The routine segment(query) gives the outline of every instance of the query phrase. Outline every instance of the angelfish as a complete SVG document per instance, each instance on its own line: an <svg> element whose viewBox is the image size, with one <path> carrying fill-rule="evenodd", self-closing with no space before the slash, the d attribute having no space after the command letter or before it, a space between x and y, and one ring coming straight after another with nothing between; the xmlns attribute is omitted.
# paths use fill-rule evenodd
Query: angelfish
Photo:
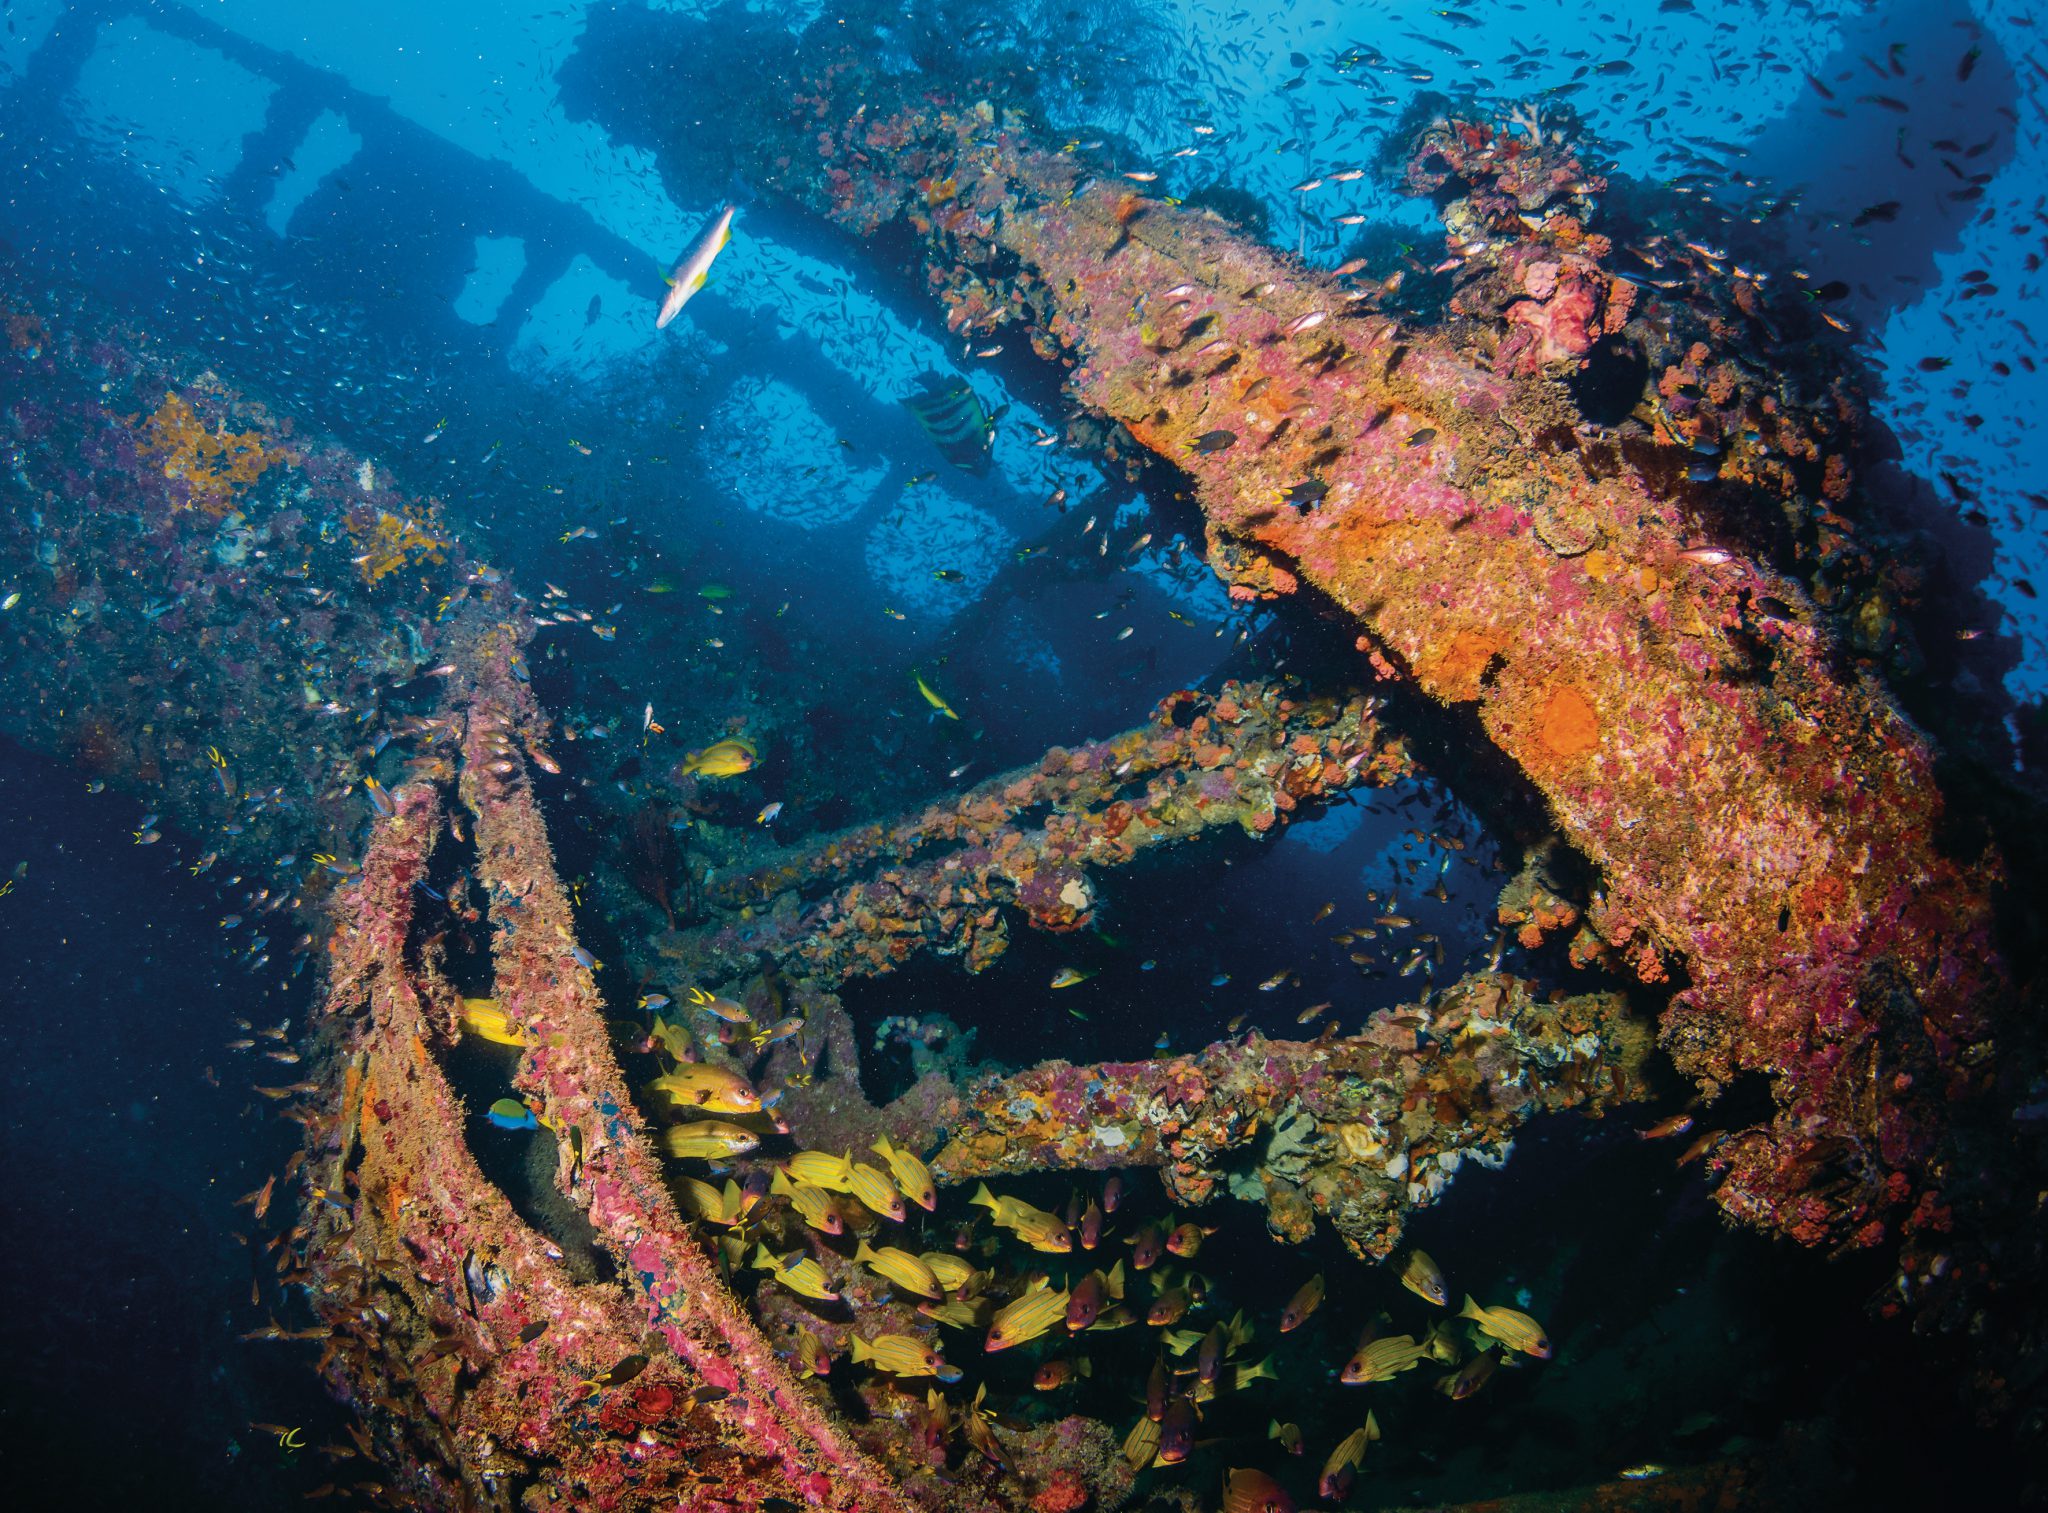
<svg viewBox="0 0 2048 1513"><path fill-rule="evenodd" d="M730 226L736 208L729 203L698 238L674 269L656 321L657 330L666 327L681 311L690 298L704 286L711 265L730 239Z"/></svg>

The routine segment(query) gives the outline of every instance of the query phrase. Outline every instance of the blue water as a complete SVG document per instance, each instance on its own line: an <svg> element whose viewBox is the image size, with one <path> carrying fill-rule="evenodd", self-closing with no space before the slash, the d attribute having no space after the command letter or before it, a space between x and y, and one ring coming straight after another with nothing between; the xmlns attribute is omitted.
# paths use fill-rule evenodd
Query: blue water
<svg viewBox="0 0 2048 1513"><path fill-rule="evenodd" d="M591 615L536 642L536 689L586 751L581 780L639 795L652 780L631 750L645 704L680 734L768 705L802 732L731 800L733 822L778 799L784 840L905 809L1045 751L1137 724L1165 692L1327 656L1312 620L1233 605L1201 559L1200 518L1156 471L1133 483L1085 449L1031 444L1066 418L1056 376L1020 349L978 359L901 269L781 203L748 203L709 288L657 336L661 274L733 186L667 169L635 114L687 112L712 81L634 77L627 40L642 26L798 27L821 6L292 4L292 0L0 0L0 247L15 277L68 286L220 367L441 499L474 551ZM1421 243L1431 214L1376 172L1307 200L1291 186L1339 164L1369 165L1419 92L1570 99L1615 166L1716 217L1775 214L1786 262L1839 281L1898 456L1873 486L1910 502L1960 587L1980 587L2000 618L1961 654L1959 691L2012 704L2011 730L2035 730L2048 676L2042 473L2030 422L2048 400L2034 324L2048 231L2048 53L2028 4L1569 1L1465 6L985 3L923 6L879 44L1034 48L1054 129L1120 138L1179 195L1222 184L1259 200L1271 240L1326 268L1349 253L1338 213L1362 213ZM304 1017L313 984L284 958L254 970L236 888L185 870L204 838L134 848L147 791L96 794L17 723L0 754L0 869L24 868L0 904L0 1001L5 1011L0 1473L78 1506L288 1507L334 1472L250 1432L250 1422L295 1423L330 1441L341 1419L292 1347L238 1343L256 1325L242 1196L283 1160L292 1134L223 1072L232 1021ZM1478 1175L1416 1234L1448 1249L1490 1248L1501 1278L1558 1280L1558 1249L1594 1257L1557 1288L1553 1326L1597 1340L1614 1310L1617 1355L1648 1384L1513 1385L1374 1496L1476 1496L1769 1436L1796 1404L1890 1419L1916 1369L1891 1337L1863 1333L1854 1284L1718 1227L1694 1179L1673 1177L1620 1133L1536 1131L1508 1176ZM1489 947L1501 847L1449 776L1343 802L1269 846L1233 841L1109 884L1111 942L1018 940L1016 970L1094 969L1089 1018L1018 1013L977 1027L977 1052L1010 1062L1196 1045L1242 1014L1278 1034L1299 1007L1341 991L1354 1013L1402 1001L1417 984L1385 972L1363 982L1311 918L1320 903L1371 888L1407 898L1457 968ZM985 475L947 466L900 402L923 373L960 374L1001 421ZM958 972L924 961L884 986L849 992L856 1015L958 1012ZM563 795L564 859L600 863L615 807ZM1638 1395L1651 1405L1616 1445L1571 1418ZM966 718L934 719L908 674L935 680ZM1590 1200L1589 1172L1639 1196L1620 1208ZM1834 1461L1853 1465L1875 1432L1845 1428ZM1218 1266L1262 1266L1255 1229ZM1410 838L1416 827L1469 842L1456 856ZM1281 1001L1255 985L1282 968L1301 975ZM1449 900L1417 899L1441 870Z"/></svg>

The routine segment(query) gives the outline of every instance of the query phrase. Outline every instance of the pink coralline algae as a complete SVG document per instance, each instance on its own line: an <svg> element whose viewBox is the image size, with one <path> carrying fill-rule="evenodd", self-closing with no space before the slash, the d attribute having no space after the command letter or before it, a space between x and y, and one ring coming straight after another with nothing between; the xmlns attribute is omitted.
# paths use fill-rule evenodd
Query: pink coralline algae
<svg viewBox="0 0 2048 1513"><path fill-rule="evenodd" d="M1532 376L1548 365L1585 355L1601 332L1600 313L1594 289L1576 272L1560 285L1557 263L1538 263L1529 266L1528 290L1531 298L1511 304L1506 315L1517 331L1501 344L1497 360L1503 368L1520 376Z"/></svg>

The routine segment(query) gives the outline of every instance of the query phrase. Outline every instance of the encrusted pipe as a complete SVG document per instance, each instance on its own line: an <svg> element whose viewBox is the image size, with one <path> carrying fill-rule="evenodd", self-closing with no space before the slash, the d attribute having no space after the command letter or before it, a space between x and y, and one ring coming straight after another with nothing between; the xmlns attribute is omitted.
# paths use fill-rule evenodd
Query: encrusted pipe
<svg viewBox="0 0 2048 1513"><path fill-rule="evenodd" d="M1360 1256L1382 1258L1396 1245L1409 1208L1433 1202L1462 1161L1499 1165L1521 1123L1537 1112L1576 1107L1596 1114L1637 1096L1652 1034L1616 994L1585 995L1545 1003L1529 983L1501 974L1476 974L1422 1004L1379 1012L1358 1035L1331 1033L1312 1041L1273 1041L1255 1032L1187 1055L1080 1067L1057 1060L967 1088L965 1112L931 1166L948 1183L1032 1170L1155 1167L1174 1201L1197 1206L1223 1194L1265 1203L1269 1230L1291 1243L1305 1239L1319 1213Z"/></svg>

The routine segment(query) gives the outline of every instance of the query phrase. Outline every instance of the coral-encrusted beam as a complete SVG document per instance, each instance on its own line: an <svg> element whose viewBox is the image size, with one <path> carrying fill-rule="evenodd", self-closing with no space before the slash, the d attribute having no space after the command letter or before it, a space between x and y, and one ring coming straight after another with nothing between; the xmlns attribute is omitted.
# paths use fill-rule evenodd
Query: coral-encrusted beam
<svg viewBox="0 0 2048 1513"><path fill-rule="evenodd" d="M1030 1170L1156 1167L1175 1202L1200 1205L1223 1191L1265 1202L1272 1233L1299 1243L1321 1213L1358 1254L1383 1258L1398 1242L1408 1208L1433 1201L1465 1159L1499 1165L1523 1121L1536 1112L1576 1107L1596 1114L1635 1096L1652 1039L1646 1023L1629 1017L1621 994L1585 995L1545 1003L1529 983L1497 973L1464 978L1427 1003L1380 1013L1359 1033L1304 1042L1268 1040L1255 1032L1188 1055L1080 1067L1058 1060L970 1087L967 1112L931 1166L948 1183Z"/></svg>
<svg viewBox="0 0 2048 1513"><path fill-rule="evenodd" d="M445 823L438 792L422 782L395 794L395 812L377 823L358 878L343 898L330 942L327 1011L341 1041L335 1103L309 1126L309 1158L304 1164L307 1268L320 1284L309 1296L330 1337L323 1363L328 1380L360 1411L407 1506L510 1506L514 1488L535 1481L586 1507L642 1507L664 1487L668 1507L700 1481L700 1467L730 1458L714 1418L691 1395L703 1380L671 1360L653 1361L629 1382L598 1386L594 1380L643 1349L644 1321L625 1289L577 1284L556 1246L528 1226L478 1167L464 1135L469 1115L443 1076L434 1051L454 994L429 961L409 962L408 937L419 882Z"/></svg>
<svg viewBox="0 0 2048 1513"><path fill-rule="evenodd" d="M2004 985L1988 897L1997 864L1959 865L1938 848L1943 808L1929 744L1872 680L1839 669L1798 588L1752 562L1701 560L1685 503L1621 463L1595 476L1575 448L1536 445L1580 421L1562 385L1496 373L1443 331L1405 329L1342 286L1205 215L1172 207L1068 155L1038 149L1021 117L897 92L842 55L801 100L798 116L822 160L821 171L781 167L780 183L862 233L897 218L922 235L928 274L962 327L1024 321L1041 352L1071 361L1070 393L1188 472L1208 521L1212 563L1248 598L1314 590L1362 630L1359 649L1386 676L1407 675L1441 702L1467 705L1548 800L1564 833L1604 874L1592 922L1634 969L1656 980L1676 956L1691 979L1666 1018L1666 1045L1710 1089L1749 1069L1774 1078L1779 1117L1725 1153L1724 1205L1809 1241L1875 1242L1886 1210L1934 1199L1948 1099L1980 1089L1988 1074L1991 1002ZM1792 606L1759 629L1756 603ZM1831 1197L1810 1201L1823 1165Z"/></svg>
<svg viewBox="0 0 2048 1513"><path fill-rule="evenodd" d="M824 982L888 972L920 949L962 956L970 971L985 967L1008 947L1006 910L1014 909L1039 928L1061 932L1085 927L1097 899L1090 871L1128 862L1141 851L1226 824L1264 835L1298 809L1359 785L1385 785L1413 770L1403 745L1382 735L1372 699L1314 698L1283 682L1231 682L1214 696L1183 690L1163 699L1149 724L1076 749L1054 748L1037 765L1003 774L895 824L862 826L720 883L715 900L749 913L705 941L693 937L682 946L695 964L751 968L763 950ZM861 867L881 869L803 908L795 902Z"/></svg>
<svg viewBox="0 0 2048 1513"><path fill-rule="evenodd" d="M770 1348L676 1209L613 1054L589 956L577 945L574 922L524 763L538 752L542 722L527 685L514 674L520 647L508 631L482 637L464 659L475 691L468 705L461 788L475 819L476 873L489 894L496 998L526 1039L515 1083L560 1129L557 1185L586 1213L599 1242L614 1256L651 1329L697 1378L729 1394L710 1406L729 1448L746 1456L744 1480L719 1489L725 1505L753 1507L770 1495L814 1505L865 1510L907 1506L894 1482L860 1450Z"/></svg>

